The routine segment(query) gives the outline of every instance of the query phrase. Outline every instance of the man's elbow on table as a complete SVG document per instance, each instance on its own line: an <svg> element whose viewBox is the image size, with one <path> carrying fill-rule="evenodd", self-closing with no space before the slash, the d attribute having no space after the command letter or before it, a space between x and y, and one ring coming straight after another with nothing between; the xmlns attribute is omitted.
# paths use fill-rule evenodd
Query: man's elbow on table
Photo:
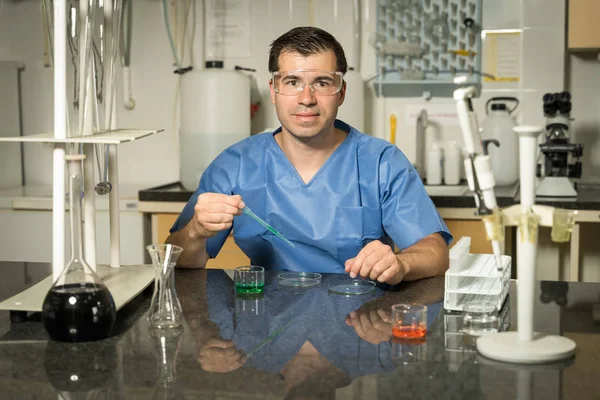
<svg viewBox="0 0 600 400"><path fill-rule="evenodd" d="M178 258L176 267L181 268L192 269L205 268L207 262L209 258L206 248L206 238L198 236L190 227L190 223L182 229L173 233L166 239L166 243L178 246L183 248L183 250L179 258Z"/></svg>

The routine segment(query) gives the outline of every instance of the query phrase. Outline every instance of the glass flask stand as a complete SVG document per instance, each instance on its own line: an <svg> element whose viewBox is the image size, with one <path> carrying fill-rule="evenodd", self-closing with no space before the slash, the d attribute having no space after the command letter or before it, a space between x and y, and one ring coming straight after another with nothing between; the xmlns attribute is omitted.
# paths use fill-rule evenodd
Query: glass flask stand
<svg viewBox="0 0 600 400"><path fill-rule="evenodd" d="M148 320L151 327L158 328L175 328L182 326L183 316L181 306L176 293L173 271L174 267L179 256L181 255L183 248L169 244L158 244L146 246L151 257L155 271L154 291L148 316Z"/></svg>
<svg viewBox="0 0 600 400"><path fill-rule="evenodd" d="M108 337L111 333L116 319L116 309L113 297L108 289L85 261L83 255L81 205L82 162L86 156L78 154L64 156L68 166L69 184L69 214L71 234L71 260L51 288L45 297L42 309L42 319L46 330L53 340L71 342L82 342L98 340Z"/></svg>

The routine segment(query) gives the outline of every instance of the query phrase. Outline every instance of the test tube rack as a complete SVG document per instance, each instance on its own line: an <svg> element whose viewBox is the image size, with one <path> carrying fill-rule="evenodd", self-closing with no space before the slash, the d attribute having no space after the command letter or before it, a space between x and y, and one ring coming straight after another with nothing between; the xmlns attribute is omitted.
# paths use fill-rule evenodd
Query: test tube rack
<svg viewBox="0 0 600 400"><path fill-rule="evenodd" d="M468 304L493 304L500 310L509 291L511 272L511 257L503 255L501 259L502 263L502 270L497 268L494 256L490 254L470 254L471 237L463 237L450 249L450 265L445 277L445 284L444 307L447 310L462 311L464 306Z"/></svg>

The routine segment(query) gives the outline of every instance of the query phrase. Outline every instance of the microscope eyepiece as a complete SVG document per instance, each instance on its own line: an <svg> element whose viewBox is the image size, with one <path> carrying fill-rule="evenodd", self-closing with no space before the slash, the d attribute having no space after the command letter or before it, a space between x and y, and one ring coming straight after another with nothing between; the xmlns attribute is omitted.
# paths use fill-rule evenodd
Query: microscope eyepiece
<svg viewBox="0 0 600 400"><path fill-rule="evenodd" d="M562 114L569 114L572 108L572 106L571 102L564 102L560 104L559 108L559 112Z"/></svg>
<svg viewBox="0 0 600 400"><path fill-rule="evenodd" d="M543 97L543 110L545 115L547 115L551 116L555 114L556 114L557 110L554 94L550 93L546 93Z"/></svg>
<svg viewBox="0 0 600 400"><path fill-rule="evenodd" d="M543 95L543 101L544 105L547 104L552 104L554 101L554 95L551 93L547 93Z"/></svg>
<svg viewBox="0 0 600 400"><path fill-rule="evenodd" d="M569 114L572 108L571 99L571 95L568 91L564 91L559 93L547 93L543 95L543 110L545 115L552 117L558 112L565 115Z"/></svg>
<svg viewBox="0 0 600 400"><path fill-rule="evenodd" d="M559 112L562 114L569 114L572 108L571 98L571 94L566 91L564 91L559 95L560 99Z"/></svg>

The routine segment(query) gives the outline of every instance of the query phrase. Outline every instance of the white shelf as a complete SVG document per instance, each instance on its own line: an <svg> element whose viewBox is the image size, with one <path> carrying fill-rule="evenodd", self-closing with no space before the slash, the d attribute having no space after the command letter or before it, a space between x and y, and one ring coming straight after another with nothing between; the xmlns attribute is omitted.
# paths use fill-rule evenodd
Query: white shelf
<svg viewBox="0 0 600 400"><path fill-rule="evenodd" d="M112 294L117 311L140 293L153 281L155 276L154 267L151 265L125 265L115 269L105 265L98 265L96 272ZM51 275L37 284L26 290L0 303L0 310L35 312L41 312L45 296L53 284Z"/></svg>
<svg viewBox="0 0 600 400"><path fill-rule="evenodd" d="M23 142L46 143L73 143L96 144L117 144L129 142L163 131L163 129L153 130L142 130L118 129L111 131L102 131L92 135L86 136L79 136L67 138L55 138L53 132L17 137L0 137L0 142Z"/></svg>

